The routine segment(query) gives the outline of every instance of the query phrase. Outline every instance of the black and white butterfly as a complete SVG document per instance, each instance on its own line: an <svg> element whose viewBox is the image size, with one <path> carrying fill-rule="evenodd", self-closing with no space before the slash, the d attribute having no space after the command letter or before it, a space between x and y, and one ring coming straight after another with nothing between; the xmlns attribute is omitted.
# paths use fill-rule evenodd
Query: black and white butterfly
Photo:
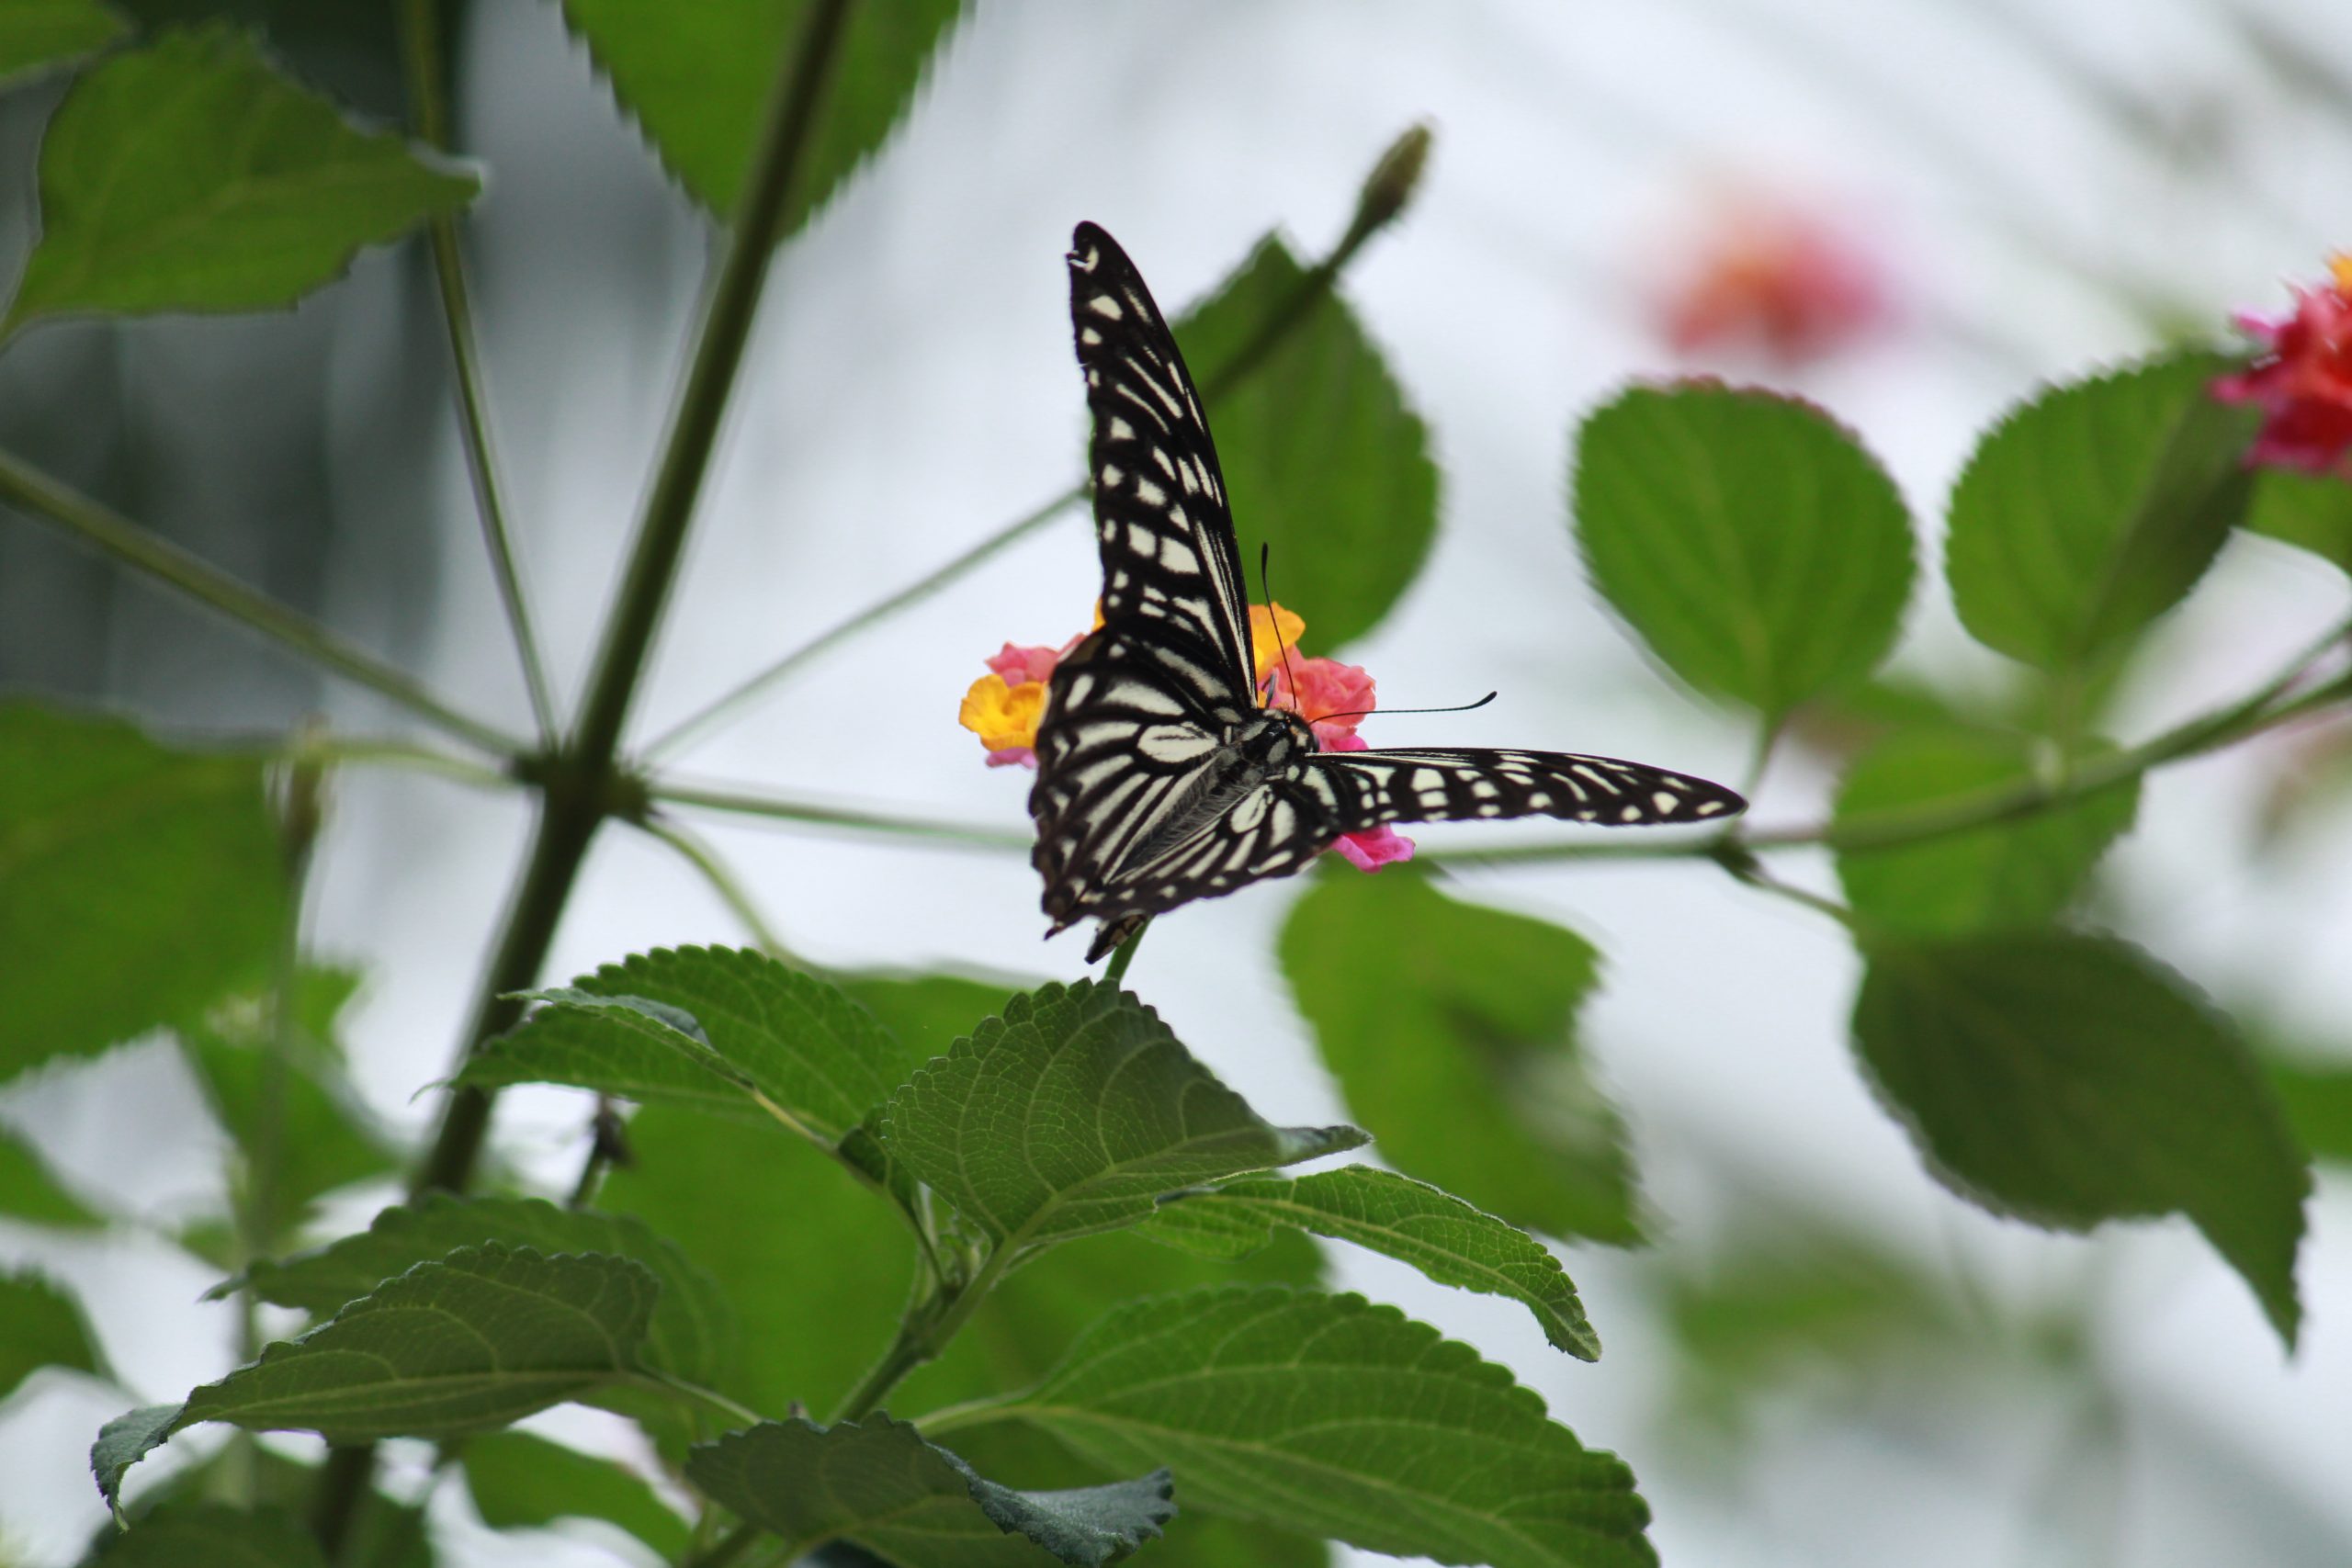
<svg viewBox="0 0 2352 1568"><path fill-rule="evenodd" d="M1102 626L1060 661L1051 678L1036 745L1039 773L1030 799L1050 936L1090 916L1104 921L1087 956L1099 960L1148 916L1300 868L1342 835L1396 822L1544 816L1615 827L1725 819L1746 807L1737 793L1697 777L1605 757L1510 750L1421 749L1324 752L1300 714L1261 705L1253 672L1246 584L1220 467L1195 388L1173 338L1132 261L1102 228L1080 223L1069 258L1073 325L1093 424L1090 460L1102 579Z"/></svg>

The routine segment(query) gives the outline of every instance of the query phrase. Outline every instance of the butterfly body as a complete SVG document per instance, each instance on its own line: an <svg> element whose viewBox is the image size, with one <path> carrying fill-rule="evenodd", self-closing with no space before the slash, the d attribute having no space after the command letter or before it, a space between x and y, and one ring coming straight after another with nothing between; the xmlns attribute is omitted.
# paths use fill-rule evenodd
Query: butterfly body
<svg viewBox="0 0 2352 1568"><path fill-rule="evenodd" d="M1102 581L1102 625L1055 668L1037 734L1038 778L1030 799L1050 936L1090 916L1104 922L1087 957L1096 960L1149 915L1300 868L1341 836L1396 822L1545 816L1611 826L1714 820L1745 808L1737 794L1699 778L1615 759L1552 752L1476 750L1324 750L1302 715L1261 705L1251 653L1247 592L1223 479L1197 392L1176 344L1131 260L1098 226L1080 224L1069 257L1073 327L1094 425L1090 455Z"/></svg>

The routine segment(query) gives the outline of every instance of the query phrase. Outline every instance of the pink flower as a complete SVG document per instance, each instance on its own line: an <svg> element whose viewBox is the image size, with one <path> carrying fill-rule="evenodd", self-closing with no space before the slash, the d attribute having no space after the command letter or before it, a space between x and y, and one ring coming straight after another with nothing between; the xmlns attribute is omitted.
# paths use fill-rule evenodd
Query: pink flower
<svg viewBox="0 0 2352 1568"><path fill-rule="evenodd" d="M1069 655L1088 634L1080 634L1059 648L1004 644L998 654L984 660L991 672L971 683L959 707L958 722L978 735L987 750L986 764L991 768L1016 765L1035 768L1035 739L1045 702L1046 687L1060 660Z"/></svg>
<svg viewBox="0 0 2352 1568"><path fill-rule="evenodd" d="M2211 394L2223 402L2256 405L2266 416L2246 458L2247 464L2352 478L2345 455L2352 446L2352 255L2331 257L2331 278L2320 287L2293 289L2297 305L2291 314L2271 321L2242 312L2235 320L2240 329L2263 344L2267 352L2244 372L2216 378Z"/></svg>
<svg viewBox="0 0 2352 1568"><path fill-rule="evenodd" d="M1686 355L1727 347L1748 346L1785 367L1809 364L1841 351L1886 321L1891 312L1879 262L1832 221L1792 206L1748 197L1732 201L1689 249L1688 261L1655 300L1657 330L1674 350Z"/></svg>
<svg viewBox="0 0 2352 1568"><path fill-rule="evenodd" d="M1352 739L1362 718L1376 707L1375 682L1363 668L1325 658L1302 658L1294 654L1287 661L1274 663L1267 679L1268 705L1287 708L1308 719L1319 744L1328 750L1354 750L1339 742Z"/></svg>

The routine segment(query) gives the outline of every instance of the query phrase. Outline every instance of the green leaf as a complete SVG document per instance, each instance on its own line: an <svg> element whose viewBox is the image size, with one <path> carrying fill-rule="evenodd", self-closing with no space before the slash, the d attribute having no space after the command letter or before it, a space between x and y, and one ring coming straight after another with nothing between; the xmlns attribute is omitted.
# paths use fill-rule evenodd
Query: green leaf
<svg viewBox="0 0 2352 1568"><path fill-rule="evenodd" d="M1017 997L890 1098L885 1111L885 1141L891 1153L1001 1246L1036 1247L1086 1233L1125 1227L1149 1216L1156 1196L1195 1182L1299 1162L1359 1145L1364 1135L1351 1128L1277 1128L1264 1122L1186 1051L1155 1012L1125 992L1083 981Z"/></svg>
<svg viewBox="0 0 2352 1568"><path fill-rule="evenodd" d="M87 1562L87 1568L326 1568L326 1561L311 1531L295 1514L279 1506L247 1510L213 1503L191 1503L158 1509L121 1534L110 1534Z"/></svg>
<svg viewBox="0 0 2352 1568"><path fill-rule="evenodd" d="M93 1445L89 1461L95 1480L110 1507L119 1507L119 1490L123 1476L131 1465L166 1439L178 1425L185 1406L177 1404L160 1404L136 1408L106 1423Z"/></svg>
<svg viewBox="0 0 2352 1568"><path fill-rule="evenodd" d="M650 1485L618 1464L524 1432L509 1430L473 1437L458 1450L469 1491L482 1520L494 1529L541 1528L565 1517L595 1518L611 1523L644 1542L666 1562L682 1558L689 1542L688 1525L659 1499Z"/></svg>
<svg viewBox="0 0 2352 1568"><path fill-rule="evenodd" d="M635 997L594 998L574 987L558 987L522 995L545 1004L514 1030L487 1042L469 1057L455 1082L485 1089L544 1082L582 1089L644 1104L674 1104L706 1114L761 1122L772 1120L758 1107L750 1076L712 1051L699 1029L684 1030L674 1010Z"/></svg>
<svg viewBox="0 0 2352 1568"><path fill-rule="evenodd" d="M1985 646L2046 671L2087 673L2120 649L2195 585L2246 508L2252 481L2241 462L2257 417L2256 411L2224 406L2210 397L2210 383L2233 362L2217 354L2186 353L2050 389L2008 413L1980 443L1952 492L1947 549L1947 575L1962 625Z"/></svg>
<svg viewBox="0 0 2352 1568"><path fill-rule="evenodd" d="M2251 1055L2227 1020L2154 960L2118 942L2056 931L1995 936L1942 944L1872 943L1854 1017L1854 1036L1863 1063L1939 1179L1984 1208L2049 1227L2080 1231L2107 1219L2184 1213L2246 1280L2281 1337L2291 1346L2301 1317L2293 1274L2310 1179L2304 1161Z"/></svg>
<svg viewBox="0 0 2352 1568"><path fill-rule="evenodd" d="M987 1413L1039 1427L1100 1464L1128 1471L1155 1456L1181 1476L1188 1506L1328 1536L1370 1551L1503 1568L1654 1564L1644 1532L1649 1516L1626 1466L1612 1454L1583 1449L1570 1431L1548 1419L1542 1400L1468 1348L1359 1296L1243 1287L1148 1299L1115 1310L1082 1336L1056 1371L1031 1392Z"/></svg>
<svg viewBox="0 0 2352 1568"><path fill-rule="evenodd" d="M951 975L910 976L873 973L834 976L844 993L869 1011L899 1043L908 1071L934 1055L945 1055L956 1040L969 1035L979 1021L1001 1013L1009 996L1035 988L1045 982L1033 979L985 979Z"/></svg>
<svg viewBox="0 0 2352 1568"><path fill-rule="evenodd" d="M1690 685L1753 706L1773 722L1813 695L1861 680L1893 646L1913 581L1913 540L1907 510L1892 479L1854 437L1815 407L1778 394L1696 381L1630 389L1587 418L1577 439L1571 501L1577 536L1594 584L1658 659Z"/></svg>
<svg viewBox="0 0 2352 1568"><path fill-rule="evenodd" d="M321 1464L298 1460L263 1446L222 1445L209 1457L162 1476L123 1510L135 1532L147 1520L206 1504L210 1499L230 1495L249 1495L254 1507L302 1514L312 1505L321 1483ZM371 1490L356 1511L339 1561L340 1568L435 1568L422 1507L395 1501L379 1490ZM164 1415L176 1414L176 1407L159 1407Z"/></svg>
<svg viewBox="0 0 2352 1568"><path fill-rule="evenodd" d="M1245 1177L1165 1198L1144 1234L1218 1257L1238 1257L1269 1244L1278 1224L1354 1244L1409 1264L1436 1282L1518 1300L1533 1313L1550 1344L1584 1360L1598 1360L1600 1348L1566 1270L1547 1248L1520 1230L1434 1187L1374 1167L1354 1166L1298 1178Z"/></svg>
<svg viewBox="0 0 2352 1568"><path fill-rule="evenodd" d="M279 846L263 791L263 763L254 758L173 751L116 720L62 714L21 702L0 702L0 1081L53 1056L87 1055L160 1025L191 1018L218 998L263 979L273 961L287 912Z"/></svg>
<svg viewBox="0 0 2352 1568"><path fill-rule="evenodd" d="M847 1539L905 1568L956 1568L1042 1563L1048 1554L1065 1563L1091 1568L1125 1557L1172 1517L1171 1483L1164 1469L1136 1481L1065 1493L1020 1493L983 1479L951 1453L925 1441L912 1427L878 1416L822 1429L804 1420L767 1422L695 1449L686 1467L689 1480L726 1507L781 1536L787 1545L778 1557L790 1562L829 1541Z"/></svg>
<svg viewBox="0 0 2352 1568"><path fill-rule="evenodd" d="M1308 276L1276 237L1268 236L1239 272L1175 325L1188 365L1203 383L1233 513L1246 530L1244 555L1255 562L1254 540L1271 545L1279 600L1306 620L1305 644L1317 653L1330 653L1376 626L1418 576L1435 536L1439 481L1424 426L1343 299ZM1257 348L1269 320L1295 315L1278 343L1266 351ZM1227 382L1226 373L1248 356L1250 373Z"/></svg>
<svg viewBox="0 0 2352 1568"><path fill-rule="evenodd" d="M107 1223L60 1183L35 1145L0 1129L0 1216L18 1222L70 1229L99 1228Z"/></svg>
<svg viewBox="0 0 2352 1568"><path fill-rule="evenodd" d="M1597 978L1599 954L1577 935L1545 922L1448 899L1414 870L1391 866L1379 874L1321 877L1294 908L1278 943L1283 970L1353 1114L1374 1134L1385 1160L1521 1227L1623 1244L1638 1239L1632 1177L1620 1119L1587 1077L1573 1031L1574 1016Z"/></svg>
<svg viewBox="0 0 2352 1568"><path fill-rule="evenodd" d="M2129 779L2062 807L1895 848L1840 851L1838 874L1854 912L1876 929L1908 936L1956 936L2044 922L2069 907L2107 848L2132 825L2139 799L2138 780ZM2031 783L2036 778L2031 744L2021 738L1959 728L1898 731L1868 750L1850 766L1839 792L1834 819L1839 829L1865 828L1872 817L1971 800Z"/></svg>
<svg viewBox="0 0 2352 1568"><path fill-rule="evenodd" d="M54 113L42 145L40 170L42 231L0 335L39 316L64 313L241 310L285 307L343 273L359 248L389 241L432 216L465 205L481 188L475 175L429 161L391 134L358 130L332 104L280 73L251 39L223 27L163 34L149 47L115 55L78 79Z"/></svg>
<svg viewBox="0 0 2352 1568"><path fill-rule="evenodd" d="M74 1300L39 1274L0 1274L0 1401L8 1398L29 1375L44 1367L57 1366L97 1376L106 1376L105 1362L81 1311Z"/></svg>
<svg viewBox="0 0 2352 1568"><path fill-rule="evenodd" d="M759 0L682 8L629 0L564 0L565 17L664 164L695 199L723 219L732 219L741 202L771 89L791 47L797 55L817 5L811 0ZM794 233L846 183L905 117L959 7L955 0L899 0L892 5L851 6L780 234Z"/></svg>
<svg viewBox="0 0 2352 1568"><path fill-rule="evenodd" d="M2266 468L2256 475L2252 497L2243 525L2247 531L2277 539L2312 552L2345 571L2352 571L2352 486L2340 478Z"/></svg>
<svg viewBox="0 0 2352 1568"><path fill-rule="evenodd" d="M731 1381L741 1336L733 1310L711 1277L639 1218L560 1207L538 1199L463 1198L445 1193L429 1193L378 1214L368 1231L281 1261L265 1261L210 1291L207 1299L222 1299L248 1284L261 1300L325 1317L420 1263L438 1261L458 1249L489 1244L531 1248L544 1255L592 1253L628 1258L644 1267L662 1288L645 1330L645 1363L695 1383L716 1387Z"/></svg>
<svg viewBox="0 0 2352 1568"><path fill-rule="evenodd" d="M107 47L128 30L128 22L100 0L12 0L0 13L0 82L72 62Z"/></svg>
<svg viewBox="0 0 2352 1568"><path fill-rule="evenodd" d="M2266 1064L2268 1077L2292 1128L2306 1149L2317 1158L2338 1163L2352 1162L2352 1066L2272 1059Z"/></svg>

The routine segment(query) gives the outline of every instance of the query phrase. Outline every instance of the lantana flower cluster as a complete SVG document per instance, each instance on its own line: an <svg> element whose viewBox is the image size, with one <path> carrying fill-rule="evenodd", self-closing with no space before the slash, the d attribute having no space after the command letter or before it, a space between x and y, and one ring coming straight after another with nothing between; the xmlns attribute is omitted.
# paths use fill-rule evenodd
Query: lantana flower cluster
<svg viewBox="0 0 2352 1568"><path fill-rule="evenodd" d="M2258 406L2266 416L2246 460L2249 464L2352 479L2346 450L2352 450L2352 254L2331 257L2329 279L2312 288L2296 288L2294 310L2275 320L2241 312L2234 323L2267 351L2245 371L2219 378L2212 385L2213 395L2224 402Z"/></svg>
<svg viewBox="0 0 2352 1568"><path fill-rule="evenodd" d="M1734 348L1755 351L1785 368L1803 367L1851 347L1888 323L1894 314L1880 260L1827 218L1792 204L1753 197L1732 199L1713 215L1705 231L1685 246L1686 265L1672 273L1654 301L1657 329L1671 347L1685 355Z"/></svg>
<svg viewBox="0 0 2352 1568"><path fill-rule="evenodd" d="M1364 750L1367 744L1355 733L1362 719L1376 707L1375 682L1364 669L1327 658L1302 656L1297 647L1306 626L1302 617L1277 604L1250 606L1254 681L1262 705L1289 710L1308 720L1319 746L1329 752ZM1036 767L1035 740L1050 678L1061 660L1072 653L1087 633L1057 647L1006 644L985 661L989 672L974 681L961 702L957 720L980 739L989 767ZM1331 845L1334 851L1365 872L1412 857L1414 842L1385 825L1342 836ZM1098 608L1093 625L1102 625Z"/></svg>

